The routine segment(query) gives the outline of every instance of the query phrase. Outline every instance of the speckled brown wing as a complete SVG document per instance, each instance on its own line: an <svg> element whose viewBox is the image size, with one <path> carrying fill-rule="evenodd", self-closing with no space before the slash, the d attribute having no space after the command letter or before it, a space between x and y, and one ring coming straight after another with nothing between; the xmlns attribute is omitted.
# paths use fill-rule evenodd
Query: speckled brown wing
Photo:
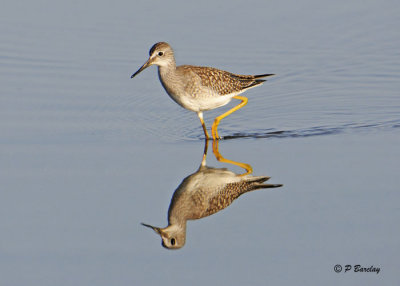
<svg viewBox="0 0 400 286"><path fill-rule="evenodd" d="M281 184L268 184L262 183L269 179L269 177L254 177L249 180L238 182L233 183L229 183L219 190L216 195L209 199L208 203L208 207L203 214L203 217L211 215L227 207L236 199L243 194L257 189L272 188L281 187Z"/></svg>
<svg viewBox="0 0 400 286"><path fill-rule="evenodd" d="M209 67L189 66L181 66L179 67L183 72L190 73L194 73L200 78L202 86L208 88L221 95L225 95L234 93L237 94L242 92L248 89L263 83L266 80L259 79L273 74L267 74L254 76L250 75L238 75L230 73L226 71L221 70Z"/></svg>
<svg viewBox="0 0 400 286"><path fill-rule="evenodd" d="M252 190L250 186L251 184L247 182L240 182L236 183L229 183L222 189L213 197L209 199L208 203L208 207L204 212L203 216L208 216L217 212L227 207L236 199L242 194Z"/></svg>

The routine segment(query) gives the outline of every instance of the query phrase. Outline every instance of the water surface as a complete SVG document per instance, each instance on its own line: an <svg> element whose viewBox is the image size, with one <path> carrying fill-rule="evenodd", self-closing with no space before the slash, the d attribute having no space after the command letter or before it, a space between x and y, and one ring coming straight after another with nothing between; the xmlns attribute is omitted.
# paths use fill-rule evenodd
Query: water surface
<svg viewBox="0 0 400 286"><path fill-rule="evenodd" d="M176 2L88 1L84 3L72 1L5 1L0 12L0 196L0 274L3 285L152 285L162 281L166 285L203 285L209 283L239 285L292 284L327 285L398 285L399 224L400 116L399 1L309 1L300 2L228 1ZM189 222L187 244L179 252L162 249L158 237L142 226L140 221L164 226L171 195L184 178L197 170L203 153L203 133L196 115L179 107L168 97L158 81L156 67L148 69L131 81L130 76L148 58L148 49L157 41L168 41L175 50L177 63L211 66L243 74L276 73L264 85L246 92L250 103L221 122L218 132L226 138L219 145L221 154L230 159L251 164L256 176L271 176L270 183L283 183L283 188L246 193L225 210L205 219ZM380 273L334 273L335 264L381 267ZM232 104L204 114L209 128L214 117L231 107ZM208 163L215 168L228 167L238 172L238 167L225 165L209 155Z"/></svg>

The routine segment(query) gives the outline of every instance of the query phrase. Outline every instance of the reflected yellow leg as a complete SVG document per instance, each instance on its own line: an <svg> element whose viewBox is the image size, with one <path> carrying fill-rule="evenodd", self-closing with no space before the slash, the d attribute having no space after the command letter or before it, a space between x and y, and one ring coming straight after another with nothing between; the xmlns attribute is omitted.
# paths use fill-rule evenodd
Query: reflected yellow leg
<svg viewBox="0 0 400 286"><path fill-rule="evenodd" d="M218 146L218 140L213 140L213 152L217 160L221 162L226 163L232 164L240 167L246 170L246 173L239 175L242 176L247 175L252 173L253 171L251 165L244 163L230 160L225 158L219 153Z"/></svg>
<svg viewBox="0 0 400 286"><path fill-rule="evenodd" d="M236 111L246 105L248 101L248 98L241 96L234 96L233 98L241 100L241 103L231 109L223 114L215 118L214 122L212 126L212 135L214 140L217 139L219 140L220 138L218 134L217 129L219 123L222 119Z"/></svg>
<svg viewBox="0 0 400 286"><path fill-rule="evenodd" d="M197 113L199 118L202 125L203 130L206 138L204 139L208 140L210 138L207 131L203 118L203 113L200 111Z"/></svg>
<svg viewBox="0 0 400 286"><path fill-rule="evenodd" d="M206 165L206 159L208 148L208 140L207 137L205 140L205 144L203 154L201 165L201 167L207 166Z"/></svg>

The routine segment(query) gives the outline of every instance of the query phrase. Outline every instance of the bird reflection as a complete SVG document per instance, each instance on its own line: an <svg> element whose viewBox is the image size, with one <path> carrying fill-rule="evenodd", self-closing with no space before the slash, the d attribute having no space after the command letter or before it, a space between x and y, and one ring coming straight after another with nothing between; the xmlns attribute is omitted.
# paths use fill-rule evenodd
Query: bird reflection
<svg viewBox="0 0 400 286"><path fill-rule="evenodd" d="M208 142L206 139L202 162L198 170L194 173L185 178L175 191L171 200L168 212L168 226L164 228L155 227L147 224L141 224L152 229L162 237L162 246L169 249L178 249L184 246L186 239L186 224L187 220L199 219L213 214L227 207L237 198L244 193L259 189L281 187L281 184L268 184L264 183L271 177L263 176L254 176L250 175L252 171L251 165L226 159L219 153L217 140L213 142L213 152L218 161L233 164L242 167L247 171L243 174L237 174L225 168L215 168L206 166L206 158L208 146Z"/></svg>

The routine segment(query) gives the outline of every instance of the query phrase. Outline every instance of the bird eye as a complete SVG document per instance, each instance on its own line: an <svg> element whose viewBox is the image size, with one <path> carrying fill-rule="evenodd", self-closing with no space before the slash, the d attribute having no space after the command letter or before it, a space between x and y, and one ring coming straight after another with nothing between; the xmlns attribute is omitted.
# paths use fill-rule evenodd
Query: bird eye
<svg viewBox="0 0 400 286"><path fill-rule="evenodd" d="M173 238L171 238L171 244L173 247L176 243L176 240Z"/></svg>
<svg viewBox="0 0 400 286"><path fill-rule="evenodd" d="M159 53L158 51L158 56L163 56L164 54L164 53L160 51Z"/></svg>

